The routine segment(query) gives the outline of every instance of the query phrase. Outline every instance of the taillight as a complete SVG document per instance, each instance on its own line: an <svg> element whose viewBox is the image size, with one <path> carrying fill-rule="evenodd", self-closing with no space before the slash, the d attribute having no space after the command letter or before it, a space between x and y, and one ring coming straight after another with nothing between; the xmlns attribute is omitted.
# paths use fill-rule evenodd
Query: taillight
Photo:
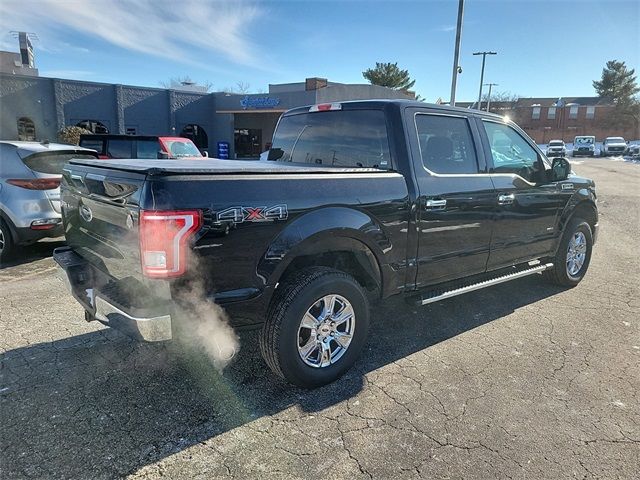
<svg viewBox="0 0 640 480"><path fill-rule="evenodd" d="M8 179L7 183L23 188L31 190L50 190L58 188L60 185L60 178L37 178L35 179Z"/></svg>
<svg viewBox="0 0 640 480"><path fill-rule="evenodd" d="M153 278L168 278L182 275L185 271L187 266L188 246L189 239L200 229L202 222L201 212L197 210L187 211L141 211L139 232L140 236L141 258L143 274Z"/></svg>

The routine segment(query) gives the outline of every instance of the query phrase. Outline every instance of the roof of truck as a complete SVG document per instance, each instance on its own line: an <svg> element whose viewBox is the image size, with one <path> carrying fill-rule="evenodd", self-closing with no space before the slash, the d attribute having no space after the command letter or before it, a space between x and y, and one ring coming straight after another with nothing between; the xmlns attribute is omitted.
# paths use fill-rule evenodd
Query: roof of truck
<svg viewBox="0 0 640 480"><path fill-rule="evenodd" d="M450 113L482 115L486 117L503 119L503 117L499 115L475 109L456 107L452 107L448 105L427 103L419 101L403 99L371 99L369 100L361 100L330 102L324 102L320 104L340 104L343 109L374 108L382 108L393 104L399 108L415 107L424 108ZM303 113L308 111L312 105L299 107L288 110L284 115Z"/></svg>

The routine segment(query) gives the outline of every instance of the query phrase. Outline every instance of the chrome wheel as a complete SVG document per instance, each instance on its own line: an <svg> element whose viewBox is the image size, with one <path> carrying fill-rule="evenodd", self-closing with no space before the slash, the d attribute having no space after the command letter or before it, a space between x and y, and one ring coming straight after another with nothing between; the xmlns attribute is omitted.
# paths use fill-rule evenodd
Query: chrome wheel
<svg viewBox="0 0 640 480"><path fill-rule="evenodd" d="M0 252L1 254L4 249L5 245L5 240L4 233L1 227L0 228Z"/></svg>
<svg viewBox="0 0 640 480"><path fill-rule="evenodd" d="M567 274L572 277L576 277L584 265L587 253L587 241L583 232L579 231L574 233L574 234L569 242L567 251L566 264Z"/></svg>
<svg viewBox="0 0 640 480"><path fill-rule="evenodd" d="M353 338L355 327L355 314L352 306L347 299L339 295L331 294L318 299L307 311L301 320L298 330L298 352L304 363L312 367L319 368L330 366L339 360L346 352Z"/></svg>

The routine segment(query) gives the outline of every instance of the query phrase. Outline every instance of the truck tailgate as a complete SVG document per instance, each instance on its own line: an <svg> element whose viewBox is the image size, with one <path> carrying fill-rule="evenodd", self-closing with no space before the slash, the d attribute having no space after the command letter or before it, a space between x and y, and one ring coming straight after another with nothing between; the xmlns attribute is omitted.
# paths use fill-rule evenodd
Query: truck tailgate
<svg viewBox="0 0 640 480"><path fill-rule="evenodd" d="M126 172L110 169L106 161L101 168L73 164L69 164L64 168L61 189L61 202L63 207L65 233L69 246L93 265L117 280L132 276L142 277L140 259L138 224L140 195L144 184L145 174L133 172Z"/></svg>

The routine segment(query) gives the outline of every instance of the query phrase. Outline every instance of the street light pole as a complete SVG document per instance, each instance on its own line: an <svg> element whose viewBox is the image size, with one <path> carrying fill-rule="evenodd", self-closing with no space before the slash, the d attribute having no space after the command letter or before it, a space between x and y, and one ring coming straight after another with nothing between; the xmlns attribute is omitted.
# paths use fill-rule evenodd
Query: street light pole
<svg viewBox="0 0 640 480"><path fill-rule="evenodd" d="M488 97L488 101L487 105L486 110L488 113L490 111L491 95L492 87L494 86L498 86L498 84L496 83L487 83L489 84L484 84L485 86L489 86Z"/></svg>
<svg viewBox="0 0 640 480"><path fill-rule="evenodd" d="M458 11L456 35L454 53L453 68L451 88L450 102L450 106L455 106L455 100L457 80L457 76L460 72L459 61L459 53L461 40L463 16L464 4L464 0L459 0Z"/></svg>
<svg viewBox="0 0 640 480"><path fill-rule="evenodd" d="M482 60L481 75L480 80L480 84L477 109L481 110L481 101L483 82L484 71L486 58L487 55L495 55L498 53L496 52L488 51L485 51L481 52L474 52L473 55L482 55L483 59Z"/></svg>

